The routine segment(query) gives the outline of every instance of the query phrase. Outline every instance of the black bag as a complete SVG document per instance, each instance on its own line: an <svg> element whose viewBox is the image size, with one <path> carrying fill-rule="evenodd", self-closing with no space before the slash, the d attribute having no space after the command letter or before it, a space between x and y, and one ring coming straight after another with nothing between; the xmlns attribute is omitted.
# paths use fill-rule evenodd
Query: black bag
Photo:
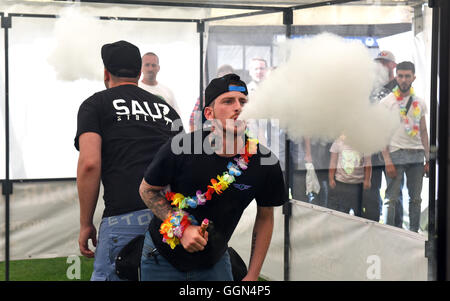
<svg viewBox="0 0 450 301"><path fill-rule="evenodd" d="M140 279L140 267L142 251L144 243L145 235L139 235L131 240L131 241L122 248L116 258L115 263L116 274L117 274L119 278L124 280L139 281Z"/></svg>
<svg viewBox="0 0 450 301"><path fill-rule="evenodd" d="M228 247L228 252L230 256L230 260L232 268L232 272L234 281L241 281L247 274L247 268L245 263L241 257L239 255L232 247Z"/></svg>
<svg viewBox="0 0 450 301"><path fill-rule="evenodd" d="M140 281L140 266L143 246L144 244L145 235L139 235L133 239L121 249L115 260L115 265L116 273L120 279L135 281ZM234 281L240 281L247 275L247 268L245 263L236 251L232 247L228 247L228 251L232 268L232 272Z"/></svg>

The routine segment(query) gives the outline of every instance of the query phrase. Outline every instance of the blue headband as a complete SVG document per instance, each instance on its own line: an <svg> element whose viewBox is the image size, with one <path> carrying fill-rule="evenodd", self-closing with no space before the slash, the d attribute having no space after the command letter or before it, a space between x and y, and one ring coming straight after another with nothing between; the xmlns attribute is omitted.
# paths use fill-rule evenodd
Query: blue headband
<svg viewBox="0 0 450 301"><path fill-rule="evenodd" d="M229 85L228 90L231 91L245 92L246 90L246 88L242 86L237 86Z"/></svg>

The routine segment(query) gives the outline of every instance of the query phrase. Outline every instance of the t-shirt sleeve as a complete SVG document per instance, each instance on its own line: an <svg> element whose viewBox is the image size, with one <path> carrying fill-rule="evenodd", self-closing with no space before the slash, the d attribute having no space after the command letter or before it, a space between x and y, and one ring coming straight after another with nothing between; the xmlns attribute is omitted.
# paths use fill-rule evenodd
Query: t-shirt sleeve
<svg viewBox="0 0 450 301"><path fill-rule="evenodd" d="M336 140L336 142L335 140L331 146L330 151L332 153L339 153L341 150L338 140Z"/></svg>
<svg viewBox="0 0 450 301"><path fill-rule="evenodd" d="M80 107L78 112L77 119L77 132L74 141L75 148L79 151L79 138L81 134L88 132L93 132L97 133L101 136L102 135L101 124L101 113L95 101L95 96L92 96L83 102Z"/></svg>
<svg viewBox="0 0 450 301"><path fill-rule="evenodd" d="M422 109L421 107L422 111L421 109L421 117L423 117L428 114L428 110L427 105L423 99L421 102Z"/></svg>
<svg viewBox="0 0 450 301"><path fill-rule="evenodd" d="M155 186L165 186L171 183L173 179L176 163L176 156L171 149L171 145L172 139L171 139L163 145L156 154L154 158L147 168L144 174L144 178L146 182L150 185Z"/></svg>
<svg viewBox="0 0 450 301"><path fill-rule="evenodd" d="M279 162L275 163L277 164L267 165L264 167L268 169L264 180L262 185L257 194L255 198L258 206L265 207L280 206L284 204L288 199L285 183Z"/></svg>

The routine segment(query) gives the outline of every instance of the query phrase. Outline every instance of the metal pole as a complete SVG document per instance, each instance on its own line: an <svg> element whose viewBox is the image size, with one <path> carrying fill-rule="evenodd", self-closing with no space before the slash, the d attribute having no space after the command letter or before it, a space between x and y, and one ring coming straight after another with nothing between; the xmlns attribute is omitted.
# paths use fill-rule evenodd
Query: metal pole
<svg viewBox="0 0 450 301"><path fill-rule="evenodd" d="M428 259L428 280L436 280L436 247L435 249L436 238L436 160L437 140L436 142L437 110L437 78L438 50L438 40L439 18L439 14L438 9L434 8L432 18L432 33L431 56L431 72L430 95L430 136L429 185L428 228L428 240L426 243L426 256Z"/></svg>
<svg viewBox="0 0 450 301"><path fill-rule="evenodd" d="M290 220L292 213L292 205L288 196L288 202L283 206L284 222L284 280L289 282L290 278ZM285 170L286 190L289 195L289 190L291 181L291 177L290 148L291 142L289 138L286 132L285 149ZM283 24L286 25L286 37L290 38L292 34L293 15L293 11L290 9L286 9L283 13Z"/></svg>
<svg viewBox="0 0 450 301"><path fill-rule="evenodd" d="M1 15L1 27L4 28L4 37L5 59L5 149L5 180L2 186L2 194L5 195L5 280L9 282L10 266L10 195L12 192L12 184L10 180L9 169L10 158L9 157L9 69L8 62L9 58L8 33L8 29L11 28L11 16Z"/></svg>
<svg viewBox="0 0 450 301"><path fill-rule="evenodd" d="M199 38L200 48L199 52L200 56L200 70L199 97L199 108L202 113L203 111L204 106L203 95L203 88L204 76L203 71L204 67L203 64L204 40L205 24L202 20L197 23L197 31L199 34Z"/></svg>
<svg viewBox="0 0 450 301"><path fill-rule="evenodd" d="M450 257L449 253L450 249L450 223L449 219L450 215L449 196L449 161L449 136L450 132L449 111L449 107L450 95L449 91L450 79L450 62L449 58L450 46L449 32L450 21L450 2L441 0L439 1L431 1L434 8L439 10L438 50L438 72L439 84L438 97L439 101L438 122L438 143L439 147L438 151L437 160L439 164L438 179L437 218L437 281L444 281L450 279Z"/></svg>

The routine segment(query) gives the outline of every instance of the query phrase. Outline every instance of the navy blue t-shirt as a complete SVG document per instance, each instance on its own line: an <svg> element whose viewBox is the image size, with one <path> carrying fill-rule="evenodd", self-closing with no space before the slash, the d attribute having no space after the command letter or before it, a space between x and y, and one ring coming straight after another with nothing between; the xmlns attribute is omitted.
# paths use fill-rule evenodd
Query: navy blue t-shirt
<svg viewBox="0 0 450 301"><path fill-rule="evenodd" d="M147 208L139 194L139 187L145 170L160 147L172 137L184 129L182 127L172 131L172 124L180 125L179 116L173 108L160 98L134 85L128 84L119 86L96 93L84 101L79 108L75 146L79 151L79 135L88 132L94 132L100 135L102 139L102 150L101 175L104 191L105 210L102 217L107 217Z"/></svg>
<svg viewBox="0 0 450 301"><path fill-rule="evenodd" d="M287 198L283 176L278 160L269 165L262 165L263 159L274 155L263 146L258 145L258 152L251 157L247 169L221 194L214 193L211 199L205 205L184 209L200 223L205 218L210 220L208 242L204 250L199 252L188 253L180 243L172 250L168 244L162 242L162 235L158 232L162 221L155 216L149 226L149 230L156 247L161 255L180 271L187 271L200 268L210 268L222 257L227 248L227 244L240 219L243 212L253 199L262 207L283 205ZM223 174L227 169L228 162L233 161L240 156L239 154L234 157L223 157L214 153L209 155L204 153L198 154L174 154L171 145L174 140L190 141L192 151L194 147L193 139L196 132L188 134L181 134L185 139L172 139L163 146L145 172L145 181L149 184L155 186L163 186L170 185L172 192L177 192L187 196L195 196L197 189L206 192L207 186L211 184L211 179ZM207 139L207 132L202 132L203 139Z"/></svg>

